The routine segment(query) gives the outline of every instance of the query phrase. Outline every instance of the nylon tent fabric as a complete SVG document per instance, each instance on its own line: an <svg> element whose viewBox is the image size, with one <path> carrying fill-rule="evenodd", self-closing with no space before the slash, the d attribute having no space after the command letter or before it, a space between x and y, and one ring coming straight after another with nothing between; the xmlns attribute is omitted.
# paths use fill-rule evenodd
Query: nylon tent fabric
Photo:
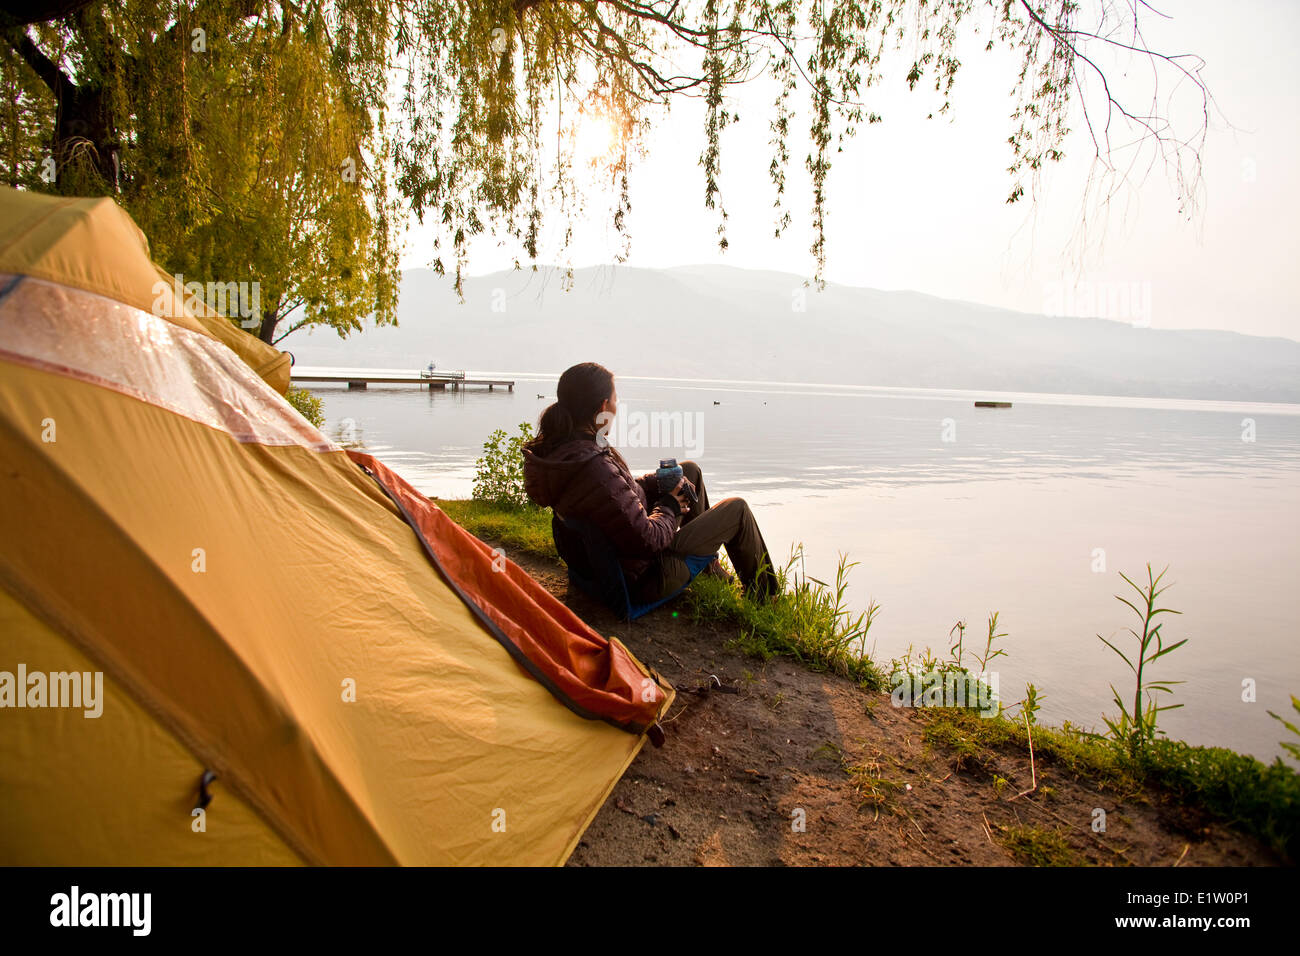
<svg viewBox="0 0 1300 956"><path fill-rule="evenodd" d="M49 196L0 186L0 272L43 278L109 297L141 310L167 316L171 322L221 340L282 395L289 386L289 356L238 328L178 286L176 279L148 259L148 241L126 212L110 199Z"/></svg>
<svg viewBox="0 0 1300 956"><path fill-rule="evenodd" d="M0 801L16 810L0 817L0 862L65 863L561 864L645 740L641 732L670 704L673 691L620 646L591 630L511 562L491 552L378 462L361 455L367 470L298 415L248 364L191 319L159 316L75 283L95 268L67 259L67 245L45 231L40 242L63 249L64 275L0 276L0 519L8 539L0 557L1 671L103 671L105 715L96 719L51 706L0 712ZM0 225L4 262L40 261L13 234L34 221L29 215ZM205 832L193 831L191 816L202 770L218 775ZM143 283L158 277L139 245L140 262L122 264Z"/></svg>
<svg viewBox="0 0 1300 956"><path fill-rule="evenodd" d="M289 867L304 862L245 801L217 782L213 790L213 827L195 832L195 786L206 768L113 680L104 681L100 718L89 720L74 710L53 713L64 725L57 729L41 725L52 717L49 711L26 708L4 712L5 732L0 734L0 792L3 796L4 822L0 826L0 861L7 865L51 865L115 866L127 862L151 866L246 864ZM0 587L0 629L6 650L21 660L41 660L52 671L79 674L94 671L96 665ZM76 788L86 797L80 806L58 799L59 825L52 826L50 797L67 785L61 776L68 765L77 767ZM48 760L52 735L58 737L59 761ZM120 772L123 765L133 768L129 777ZM85 725L68 732L71 723Z"/></svg>
<svg viewBox="0 0 1300 956"><path fill-rule="evenodd" d="M658 705L648 706L647 695L656 693L658 682L616 639L605 640L585 626L581 619L514 563L498 560L490 548L461 527L373 456L349 450L349 456L374 476L420 535L437 566L454 579L472 606L482 608L489 627L501 642L529 670L580 715L597 718L639 733L647 731L657 715Z"/></svg>
<svg viewBox="0 0 1300 956"><path fill-rule="evenodd" d="M291 359L288 353L279 350L237 327L228 319L208 307L201 298L188 292L176 276L167 274L161 267L155 265L156 272L171 289L173 303L181 302L207 332L220 340L233 351L265 381L283 395L287 392L291 381ZM156 285L154 290L162 292Z"/></svg>

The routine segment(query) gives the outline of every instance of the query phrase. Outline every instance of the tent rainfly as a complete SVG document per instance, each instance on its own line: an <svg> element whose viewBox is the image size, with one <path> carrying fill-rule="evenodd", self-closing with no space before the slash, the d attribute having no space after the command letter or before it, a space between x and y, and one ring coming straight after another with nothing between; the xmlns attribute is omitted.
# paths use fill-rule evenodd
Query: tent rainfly
<svg viewBox="0 0 1300 956"><path fill-rule="evenodd" d="M0 670L0 864L191 865L562 864L674 695L672 689L617 641L599 635L513 563L489 549L375 458L333 443L285 402L290 359L207 308L151 261L144 235L113 200L46 196L4 188L0 195Z"/></svg>

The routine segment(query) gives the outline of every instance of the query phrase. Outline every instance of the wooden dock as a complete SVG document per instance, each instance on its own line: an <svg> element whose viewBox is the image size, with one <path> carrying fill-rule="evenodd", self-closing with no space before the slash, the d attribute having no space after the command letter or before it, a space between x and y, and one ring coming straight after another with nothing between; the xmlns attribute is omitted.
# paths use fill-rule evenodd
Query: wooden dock
<svg viewBox="0 0 1300 956"><path fill-rule="evenodd" d="M407 372L400 370L377 369L367 370L358 369L338 371L303 368L301 372L291 369L291 382L296 383L347 383L349 390L365 389L370 384L414 384L434 390L457 390L467 386L486 386L490 392L499 386L513 392L515 382L511 380L479 379L468 379L464 371Z"/></svg>

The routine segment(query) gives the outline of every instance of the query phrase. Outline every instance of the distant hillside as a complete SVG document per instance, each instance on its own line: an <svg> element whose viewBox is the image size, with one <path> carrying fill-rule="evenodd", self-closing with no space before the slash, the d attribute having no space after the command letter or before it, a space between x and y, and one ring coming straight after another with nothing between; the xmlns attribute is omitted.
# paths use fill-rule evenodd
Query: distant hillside
<svg viewBox="0 0 1300 956"><path fill-rule="evenodd" d="M1158 330L1102 319L1036 316L905 292L886 292L828 284L822 292L803 288L804 312L795 308L803 280L793 275L715 265L658 270L608 266L575 270L571 290L564 291L564 271L553 268L503 272L467 279L464 304L458 302L449 280L425 269L404 272L397 328L372 329L344 340L328 329L297 333L283 342L300 364L416 368L433 361L447 369L560 371L580 361L599 361L617 374L1147 396L1235 400L1300 402L1300 342L1220 331Z"/></svg>

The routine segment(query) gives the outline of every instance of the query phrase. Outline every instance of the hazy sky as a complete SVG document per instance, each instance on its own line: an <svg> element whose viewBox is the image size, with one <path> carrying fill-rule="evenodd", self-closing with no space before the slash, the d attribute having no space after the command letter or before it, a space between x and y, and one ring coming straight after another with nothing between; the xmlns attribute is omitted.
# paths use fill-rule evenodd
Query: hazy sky
<svg viewBox="0 0 1300 956"><path fill-rule="evenodd" d="M868 105L885 116L838 154L830 176L827 279L879 289L902 289L1033 312L1060 310L1088 314L1088 293L1123 290L1149 297L1152 327L1215 328L1300 339L1300 286L1294 278L1300 247L1292 225L1300 218L1300 187L1294 174L1300 142L1300 101L1290 45L1300 26L1300 5L1292 0L1255 0L1238 6L1199 0L1168 0L1157 7L1172 19L1147 21L1148 43L1159 50L1196 53L1206 59L1205 78L1223 116L1211 115L1200 214L1190 222L1179 214L1170 182L1157 165L1141 186L1125 190L1112 202L1106 227L1091 226L1086 245L1072 240L1080 221L1082 190L1092 150L1076 113L1065 160L1048 171L1037 205L1007 205L1012 61L985 51L979 38L965 46L950 117L924 119L940 103L932 88L909 94L897 69L868 92ZM716 215L703 207L702 112L694 101L676 106L649 141L650 155L632 172L631 265L650 267L711 263L811 274L806 120L792 133L788 193L794 224L780 241L772 238L773 190L768 178L770 90L757 85L739 90L731 106L742 118L723 138L723 199L729 215L729 251L716 249ZM553 240L541 260L586 265L612 262L618 247L603 204L596 202L565 257ZM488 237L471 246L470 273L479 274L510 267L516 252ZM423 266L430 260L431 233L414 228L403 266ZM1122 80L1124 64L1111 63Z"/></svg>

